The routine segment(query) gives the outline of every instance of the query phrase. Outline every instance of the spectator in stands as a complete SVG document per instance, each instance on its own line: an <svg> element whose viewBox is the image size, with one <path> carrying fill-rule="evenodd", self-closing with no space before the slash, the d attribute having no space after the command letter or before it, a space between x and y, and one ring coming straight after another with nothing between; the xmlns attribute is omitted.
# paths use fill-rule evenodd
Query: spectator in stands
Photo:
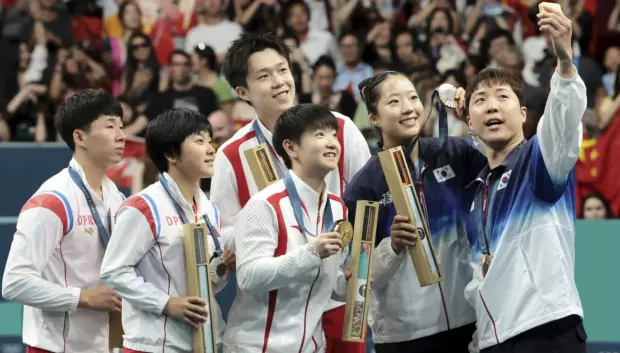
<svg viewBox="0 0 620 353"><path fill-rule="evenodd" d="M374 70L378 66L385 66L390 69L394 68L394 62L393 51L390 45L392 34L392 30L389 22L379 17L372 26L370 30L366 35L362 57L362 61L366 62L372 65Z"/></svg>
<svg viewBox="0 0 620 353"><path fill-rule="evenodd" d="M249 32L257 32L261 31L267 33L278 33L281 28L281 23L278 10L278 0L236 0L232 2L228 12L231 18L243 27L244 31Z"/></svg>
<svg viewBox="0 0 620 353"><path fill-rule="evenodd" d="M458 68L463 61L467 58L466 53L456 35L457 22L451 15L450 9L444 8L440 8L431 12L424 33L426 49L426 54L432 65L435 70L442 74L449 70Z"/></svg>
<svg viewBox="0 0 620 353"><path fill-rule="evenodd" d="M508 47L516 45L513 36L508 32L499 28L498 30L491 32L487 32L487 33L480 43L480 50L479 54L480 58L479 64L481 70L487 67L496 68L498 67L497 58L500 54L507 50Z"/></svg>
<svg viewBox="0 0 620 353"><path fill-rule="evenodd" d="M196 4L195 11L198 17L198 24L188 31L185 41L185 51L190 54L199 43L203 43L213 48L217 56L218 62L222 60L231 42L239 36L242 32L242 27L238 24L229 20L224 17L224 5L223 0L198 0Z"/></svg>
<svg viewBox="0 0 620 353"><path fill-rule="evenodd" d="M333 60L328 56L320 56L317 60L313 67L313 81L316 88L311 94L305 94L300 97L300 103L311 103L329 108L332 111L338 112L348 117L352 117L355 113L357 106L355 99L349 90L334 91L334 82L336 74L336 69Z"/></svg>
<svg viewBox="0 0 620 353"><path fill-rule="evenodd" d="M132 104L137 106L148 102L158 90L159 84L160 65L158 61L151 41L149 37L141 33L134 33L129 38L127 44L127 49L128 55L121 81L121 86L120 90L121 94L132 101Z"/></svg>
<svg viewBox="0 0 620 353"><path fill-rule="evenodd" d="M467 16L465 24L465 38L473 38L470 48L470 53L479 54L484 54L484 51L478 51L481 45L480 39L494 32L503 31L507 32L512 41L521 44L523 35L520 24L521 19L518 13L511 7L498 0L477 0L471 11Z"/></svg>
<svg viewBox="0 0 620 353"><path fill-rule="evenodd" d="M19 91L11 98L6 106L6 110L4 116L6 122L10 138L14 141L31 141L42 142L46 141L48 135L45 112L49 102L47 93L48 89L46 85L40 82L32 82L31 49L26 43L21 43L19 47L18 71L16 76L12 75L16 80L15 84ZM44 44L46 41L46 33L42 24L38 22L34 25L35 33L35 38L38 46L44 51L42 57L38 58L42 62L32 63L39 68L37 75L41 79L42 71L48 63L46 59L47 53ZM5 99L9 98L5 94Z"/></svg>
<svg viewBox="0 0 620 353"><path fill-rule="evenodd" d="M193 84L191 74L191 59L190 55L181 50L176 50L169 56L169 63L170 81L168 86L165 91L156 94L149 103L146 113L147 119L152 119L167 110L174 108L182 108L200 112L203 115L208 117L211 113L219 109L219 105L217 97L210 88Z"/></svg>
<svg viewBox="0 0 620 353"><path fill-rule="evenodd" d="M524 81L523 87L524 103L527 109L527 114L526 121L524 125L524 135L527 140L536 134L536 129L540 118L544 110L546 102L546 94L541 88L531 85ZM510 72L516 76L522 78L522 74L524 67L522 54L520 50L517 46L513 45L503 49L497 53L495 61L496 67Z"/></svg>
<svg viewBox="0 0 620 353"><path fill-rule="evenodd" d="M585 114L583 121L587 131L584 135L582 147L576 167L577 186L576 184L577 204L581 206L580 198L584 198L593 193L599 193L609 201L613 214L620 214L620 181L618 177L620 165L616 162L620 159L620 148L618 148L618 138L620 134L620 94L616 93L616 97L597 97L597 111L590 110L590 114ZM620 92L620 80L616 80L615 92Z"/></svg>
<svg viewBox="0 0 620 353"><path fill-rule="evenodd" d="M599 62L592 58L587 56L581 56L574 51L573 61L578 70L579 75L581 76L586 86L586 91L588 103L588 107L595 107L597 94L603 86L602 79L603 71ZM545 38L546 45L545 50L545 57L541 63L538 70L539 74L539 81L543 89L548 93L549 89L550 78L554 74L557 59L551 45L550 38Z"/></svg>
<svg viewBox="0 0 620 353"><path fill-rule="evenodd" d="M610 219L615 218L611 209L609 201L599 193L593 193L583 199L580 213L579 218L584 219L591 220L595 220Z"/></svg>
<svg viewBox="0 0 620 353"><path fill-rule="evenodd" d="M425 6L411 16L408 21L408 27L409 27L421 32L434 20L433 12L447 10L447 15L451 18L451 22L458 26L457 15L455 9L455 0L433 0L427 2ZM454 31L459 30L455 26Z"/></svg>
<svg viewBox="0 0 620 353"><path fill-rule="evenodd" d="M305 94L311 94L313 90L313 84L311 74L312 69L306 57L299 47L299 40L296 34L290 30L287 30L282 37L284 42L289 48L291 52L290 55L290 68L295 82L296 96L296 100L299 101L300 97Z"/></svg>
<svg viewBox="0 0 620 353"><path fill-rule="evenodd" d="M382 15L380 7L387 3L383 0L375 1L353 0L355 1L339 0L335 0L329 2L336 5L332 6L335 10L334 15L334 26L336 33L350 31L355 32L360 39L366 38L367 34L371 31L374 25L381 19L386 20L393 17L393 13L390 15Z"/></svg>
<svg viewBox="0 0 620 353"><path fill-rule="evenodd" d="M215 111L208 116L208 119L212 129L212 137L211 142L216 150L225 142L233 136L236 131L233 121L227 114L220 110Z"/></svg>
<svg viewBox="0 0 620 353"><path fill-rule="evenodd" d="M620 46L609 46L605 51L603 63L606 73L604 74L602 79L605 90L607 96L615 96L614 83L620 71Z"/></svg>
<svg viewBox="0 0 620 353"><path fill-rule="evenodd" d="M131 51L127 51L129 38L131 38L133 34L142 32L142 13L139 4L133 0L123 0L118 8L118 16L111 16L110 23L104 28L109 32L105 33L107 38L104 47L104 61L108 67L110 73L113 80L113 95L121 94L120 88L122 69Z"/></svg>
<svg viewBox="0 0 620 353"><path fill-rule="evenodd" d="M57 47L71 45L73 40L72 31L71 19L64 4L57 4L58 0L32 0L30 3L30 10L32 19L43 23L46 33L46 38Z"/></svg>
<svg viewBox="0 0 620 353"><path fill-rule="evenodd" d="M50 96L53 100L57 100L62 95L65 83L70 81L79 89L103 89L108 92L111 92L111 83L104 66L86 53L80 42L68 49L61 49L58 53L58 58L55 70L50 83Z"/></svg>
<svg viewBox="0 0 620 353"><path fill-rule="evenodd" d="M413 32L409 30L401 30L395 34L392 40L392 44L395 52L395 66L398 71L410 75L414 72L417 72L430 70L428 60L424 55L422 50L416 46L416 40Z"/></svg>
<svg viewBox="0 0 620 353"><path fill-rule="evenodd" d="M589 47L592 37L592 32L594 25L593 16L588 12L583 9L584 5L584 0L558 0L557 2L561 5L563 11L570 20L571 18L573 37L579 48L580 55L585 56L589 56Z"/></svg>
<svg viewBox="0 0 620 353"><path fill-rule="evenodd" d="M362 100L360 94L357 88L360 82L367 78L372 76L372 67L366 63L361 61L361 51L362 49L359 37L352 31L341 33L339 43L340 51L342 54L344 65L337 68L337 75L333 89L335 91L342 91L347 90L354 93L356 101Z"/></svg>
<svg viewBox="0 0 620 353"><path fill-rule="evenodd" d="M312 66L320 56L325 55L331 56L338 66L342 66L343 60L335 38L328 32L323 30L312 29L309 25L310 19L310 9L307 3L303 0L291 0L283 9L283 16L286 26L295 32L301 43L300 48Z"/></svg>
<svg viewBox="0 0 620 353"><path fill-rule="evenodd" d="M232 107L236 98L230 85L218 75L218 65L215 51L209 46L201 42L195 48L192 54L195 71L197 76L195 82L196 85L209 88L216 94L220 107L227 115L231 115L232 111Z"/></svg>

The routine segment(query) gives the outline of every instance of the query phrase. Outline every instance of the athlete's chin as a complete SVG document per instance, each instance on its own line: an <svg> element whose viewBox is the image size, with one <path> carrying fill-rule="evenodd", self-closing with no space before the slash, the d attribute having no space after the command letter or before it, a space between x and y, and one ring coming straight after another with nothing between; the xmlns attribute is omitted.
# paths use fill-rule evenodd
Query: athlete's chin
<svg viewBox="0 0 620 353"><path fill-rule="evenodd" d="M420 129L419 126L415 126L407 128L406 128L402 130L400 134L401 140L407 140L415 138L420 133Z"/></svg>
<svg viewBox="0 0 620 353"><path fill-rule="evenodd" d="M203 167L201 168L200 173L201 179L208 178L212 177L214 173L214 169L212 164L208 164L208 163Z"/></svg>
<svg viewBox="0 0 620 353"><path fill-rule="evenodd" d="M338 161L334 159L332 160L323 160L318 163L315 168L317 168L314 170L320 171L326 175L330 172L338 168Z"/></svg>
<svg viewBox="0 0 620 353"><path fill-rule="evenodd" d="M109 162L109 166L113 166L119 163L122 159L122 153L120 154L115 153L108 158Z"/></svg>
<svg viewBox="0 0 620 353"><path fill-rule="evenodd" d="M506 136L500 135L491 136L487 135L488 136L481 136L480 138L484 144L494 150L500 150L504 148L509 142L510 138Z"/></svg>

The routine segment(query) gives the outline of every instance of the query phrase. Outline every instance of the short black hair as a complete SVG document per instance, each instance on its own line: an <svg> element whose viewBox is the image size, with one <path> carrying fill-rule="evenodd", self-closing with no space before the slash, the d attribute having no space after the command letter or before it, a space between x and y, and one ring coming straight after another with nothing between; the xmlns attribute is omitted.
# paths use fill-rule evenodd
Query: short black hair
<svg viewBox="0 0 620 353"><path fill-rule="evenodd" d="M285 29L281 37L282 41L284 41L288 39L290 39L294 41L297 47L299 47L301 43L300 44L300 40L296 33L289 29Z"/></svg>
<svg viewBox="0 0 620 353"><path fill-rule="evenodd" d="M597 199L602 202L605 212L605 219L611 219L616 218L611 207L609 200L599 193L595 192L583 197L582 199L579 216L578 218L583 219L584 217L584 211L585 204L588 200L592 198Z"/></svg>
<svg viewBox="0 0 620 353"><path fill-rule="evenodd" d="M217 66L217 57L215 52L213 48L206 44L202 42L195 45L194 51L200 59L203 59L207 61L207 67L214 71L218 71Z"/></svg>
<svg viewBox="0 0 620 353"><path fill-rule="evenodd" d="M468 115L469 113L469 107L471 98L473 93L477 89L483 84L508 84L517 97L521 106L524 106L524 83L521 78L507 71L489 68L478 73L469 83L466 90L466 97L465 108Z"/></svg>
<svg viewBox="0 0 620 353"><path fill-rule="evenodd" d="M181 49L176 49L169 53L168 58L168 64L171 65L172 63L172 59L177 55L183 56L186 59L191 63L191 58L189 54L183 50Z"/></svg>
<svg viewBox="0 0 620 353"><path fill-rule="evenodd" d="M316 72L317 69L323 66L326 66L331 69L334 73L335 74L337 73L336 66L334 61L330 56L326 55L321 55L316 61L312 67L313 72Z"/></svg>
<svg viewBox="0 0 620 353"><path fill-rule="evenodd" d="M290 13L293 7L298 6L299 6L303 7L307 15L309 21L311 18L311 10L308 4L303 0L290 0L283 6L281 14L282 14L282 21L285 25L286 24L289 17L290 17Z"/></svg>
<svg viewBox="0 0 620 353"><path fill-rule="evenodd" d="M351 30L345 30L339 35L338 39L338 43L340 44L344 38L351 36L358 40L358 46L360 45L361 41L359 36L355 31Z"/></svg>
<svg viewBox="0 0 620 353"><path fill-rule="evenodd" d="M74 131L79 129L88 132L92 123L100 117L105 116L123 117L123 111L120 102L111 95L99 90L88 89L70 96L58 109L55 116L55 127L62 138L71 150L75 152L75 144L73 138Z"/></svg>
<svg viewBox="0 0 620 353"><path fill-rule="evenodd" d="M395 71L387 71L383 73L363 80L358 85L362 98L366 106L368 112L377 115L377 103L380 97L381 91L381 87L383 83L388 77L393 76L401 76L409 79L405 74Z"/></svg>
<svg viewBox="0 0 620 353"><path fill-rule="evenodd" d="M159 172L164 172L168 171L169 165L166 157L180 158L181 146L185 139L192 135L200 133L207 132L212 136L212 131L207 117L195 111L186 109L172 109L160 114L153 120L148 125L146 132L146 149L153 163Z"/></svg>
<svg viewBox="0 0 620 353"><path fill-rule="evenodd" d="M285 140L289 140L299 145L302 135L306 132L326 128L331 128L338 131L338 120L328 108L308 103L297 105L285 111L277 121L274 128L273 137L273 144L277 154L281 156L288 170L292 168L292 162L288 154L284 148L283 143Z"/></svg>
<svg viewBox="0 0 620 353"><path fill-rule="evenodd" d="M272 49L285 58L290 67L290 49L280 38L273 34L269 33L244 33L237 39L233 41L223 61L223 72L226 79L232 88L247 86L248 66L249 57L254 53L263 51L267 49Z"/></svg>

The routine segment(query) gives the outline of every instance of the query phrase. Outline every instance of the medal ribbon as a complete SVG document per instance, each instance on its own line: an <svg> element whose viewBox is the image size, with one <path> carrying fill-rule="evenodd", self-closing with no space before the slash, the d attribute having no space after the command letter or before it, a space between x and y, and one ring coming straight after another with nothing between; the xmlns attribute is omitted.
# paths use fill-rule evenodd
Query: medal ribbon
<svg viewBox="0 0 620 353"><path fill-rule="evenodd" d="M162 186L172 201L175 208L179 216L184 224L190 223L185 213L179 204L174 197L173 197L167 181L163 174L160 173L159 180ZM212 258L221 255L222 252L218 236L219 235L206 214L203 214L203 218L210 233L214 242L215 250Z"/></svg>
<svg viewBox="0 0 620 353"><path fill-rule="evenodd" d="M301 202L299 195L290 174L284 178L284 184L289 196L294 213L296 219L298 224L304 233L313 237L316 237L317 235L310 232L305 226ZM333 231L335 224L333 221L333 215L331 211L331 203L328 197L327 197L323 220L322 229L325 229L329 232Z"/></svg>
<svg viewBox="0 0 620 353"><path fill-rule="evenodd" d="M253 130L254 130L259 144L264 144L267 146L272 159L275 165L277 174L279 179L282 179L287 173L283 170L279 159L273 149L270 143L268 143L261 130L259 124L258 119L255 119L253 125Z"/></svg>
<svg viewBox="0 0 620 353"><path fill-rule="evenodd" d="M71 167L69 167L68 170L70 176L77 185L81 190L85 197L92 216L97 227L99 235L105 248L107 246L110 239L110 234L112 229L111 212L112 211L108 210L107 215L107 222L108 228L105 227L97 209L94 203L92 196L90 192L84 183L78 172Z"/></svg>
<svg viewBox="0 0 620 353"><path fill-rule="evenodd" d="M419 202L421 207L421 213L425 218L425 222L426 227L430 228L428 225L428 213L424 195L423 186L423 182L422 173L426 167L421 165L421 161L418 156L418 165L416 169L416 167L411 159L411 155L416 142L417 142L417 136L407 147L404 152L405 154L405 159L407 163L414 172L413 178L414 183L413 188L417 193ZM415 185L416 181L418 185L416 189Z"/></svg>
<svg viewBox="0 0 620 353"><path fill-rule="evenodd" d="M478 231L478 241L480 249L483 255L490 255L489 239L487 235L488 207L489 200L488 199L490 173L486 180L484 183L482 196L478 196L475 198L476 220Z"/></svg>

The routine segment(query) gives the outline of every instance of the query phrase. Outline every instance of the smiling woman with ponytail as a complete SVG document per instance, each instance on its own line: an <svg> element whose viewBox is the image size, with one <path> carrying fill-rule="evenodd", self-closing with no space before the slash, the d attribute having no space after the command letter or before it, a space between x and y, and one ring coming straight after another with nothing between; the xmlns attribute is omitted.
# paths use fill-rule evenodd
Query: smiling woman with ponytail
<svg viewBox="0 0 620 353"><path fill-rule="evenodd" d="M378 156L372 157L346 188L343 198L348 208L350 220L354 220L356 201L361 200L376 201L380 203L373 268L373 277L369 321L377 353L397 352L418 353L450 352L455 353L467 353L475 328L475 313L464 297L464 289L472 278L470 263L471 253L466 231L466 220L472 204L474 191L465 188L488 162L468 138L454 138L444 135L440 138L418 138L427 120L427 116L415 86L407 76L398 72L389 71L360 82L359 89L368 110L371 123L380 132L382 148L387 149L402 146L405 151L410 172L415 184L420 202L429 224L432 240L444 274L443 282L421 288L406 248L415 244L416 238L408 218L396 213ZM464 90L457 89L454 100L464 103Z"/></svg>

